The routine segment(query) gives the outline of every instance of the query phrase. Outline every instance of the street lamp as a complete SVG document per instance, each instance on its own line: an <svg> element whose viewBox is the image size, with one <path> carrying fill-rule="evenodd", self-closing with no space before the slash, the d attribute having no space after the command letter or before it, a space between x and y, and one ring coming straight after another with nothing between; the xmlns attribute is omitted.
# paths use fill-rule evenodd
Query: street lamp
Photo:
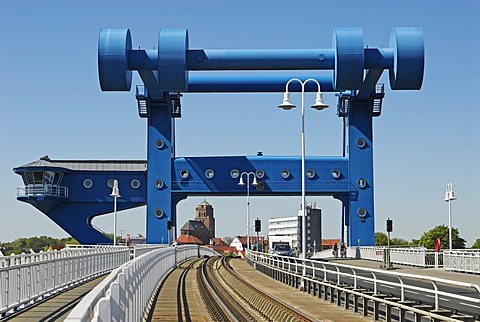
<svg viewBox="0 0 480 322"><path fill-rule="evenodd" d="M112 188L112 192L109 196L114 197L114 216L113 241L113 245L116 246L116 238L117 218L117 198L121 197L119 193L118 182L115 178L114 183Z"/></svg>
<svg viewBox="0 0 480 322"><path fill-rule="evenodd" d="M454 195L453 187L452 183L448 183L446 186L445 201L448 202L449 216L449 250L451 253L452 249L452 224L451 205L451 201L457 199Z"/></svg>
<svg viewBox="0 0 480 322"><path fill-rule="evenodd" d="M329 107L324 103L319 82L311 77L303 82L300 79L294 78L289 80L286 84L286 89L284 95L282 104L277 106L285 110L289 110L296 107L295 105L290 102L290 95L288 91L288 88L291 82L295 81L301 84L301 114L302 118L301 137L301 141L302 149L301 153L302 181L302 229L302 249L301 258L305 261L306 253L306 232L307 228L306 221L306 210L305 167L305 109L304 105L305 87L306 84L311 81L316 83L318 88L316 95L315 103L310 107L318 110L322 110Z"/></svg>
<svg viewBox="0 0 480 322"><path fill-rule="evenodd" d="M256 176L254 172L242 172L240 175L240 179L238 185L240 186L244 186L245 184L243 180L243 176L245 175L246 176L247 184L247 206L246 204L247 217L246 232L247 230L246 236L247 234L247 250L250 250L250 237L249 235L250 231L249 227L250 217L250 211L249 206L250 202L249 198L250 194L250 175L253 175L253 180L252 184L253 186L257 186L258 182L257 184Z"/></svg>

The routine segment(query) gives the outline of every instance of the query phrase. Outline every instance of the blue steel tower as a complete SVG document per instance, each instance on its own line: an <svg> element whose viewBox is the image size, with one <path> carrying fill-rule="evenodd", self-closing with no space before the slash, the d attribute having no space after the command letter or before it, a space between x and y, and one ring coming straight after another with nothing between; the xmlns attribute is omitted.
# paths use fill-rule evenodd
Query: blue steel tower
<svg viewBox="0 0 480 322"><path fill-rule="evenodd" d="M237 186L240 171L253 171L261 183L251 193L256 196L287 196L300 195L300 157L240 156L202 157L176 157L173 150L173 120L181 115L181 95L197 92L283 92L287 81L292 78L307 79L307 70L332 70L332 76L323 75L314 78L321 84L322 91L338 93L337 115L344 118L345 145L343 155L334 157L306 157L307 176L306 194L332 196L342 202L342 223L348 227L348 236L341 236L352 245L374 245L374 219L373 118L381 114L384 86L377 82L384 71L388 69L391 90L418 90L422 87L424 68L424 51L423 34L420 28L392 28L389 48L365 48L362 29L356 28L335 29L332 49L238 50L214 50L190 49L187 29L160 29L157 50L133 49L130 31L126 29L101 29L98 46L98 70L101 89L105 91L131 91L132 71L137 71L143 83L135 89L139 116L147 119L147 161L90 161L82 168L74 161L42 160L13 169L22 176L25 186L18 195L19 200L31 203L82 243L106 242L105 237L91 226L91 220L94 216L107 213L112 201L108 194L107 181L118 178L123 197L118 200L119 210L146 205L146 231L148 243L158 243L169 238L167 221L176 226L176 204L189 196L227 196L244 195L244 189ZM234 71L264 71L283 70L282 76L275 73L252 76ZM204 73L200 76L190 71L220 71L232 71L228 74ZM317 91L315 84L307 84L305 91ZM57 189L58 194L48 195L44 188ZM301 87L292 83L290 91L298 91ZM54 173L52 181L46 180L47 172ZM35 172L38 180L32 179Z"/></svg>

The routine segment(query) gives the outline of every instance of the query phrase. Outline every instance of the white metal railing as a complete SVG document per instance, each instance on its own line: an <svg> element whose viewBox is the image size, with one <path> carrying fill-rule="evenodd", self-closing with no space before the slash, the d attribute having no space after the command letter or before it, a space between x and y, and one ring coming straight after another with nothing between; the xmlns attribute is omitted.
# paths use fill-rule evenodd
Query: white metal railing
<svg viewBox="0 0 480 322"><path fill-rule="evenodd" d="M64 198L68 198L68 188L66 187L48 184L44 184L40 185L30 185L21 187L17 187L17 197L43 196L59 197Z"/></svg>
<svg viewBox="0 0 480 322"><path fill-rule="evenodd" d="M451 252L445 251L443 255L443 265L445 270L450 270L466 272L471 273L475 273L480 274L480 250L476 250L464 251L457 250Z"/></svg>
<svg viewBox="0 0 480 322"><path fill-rule="evenodd" d="M390 247L390 263L422 267L441 267L443 264L443 252L435 252L422 247ZM386 260L387 247L383 246L374 247L370 246L360 246L358 247L348 247L346 253L346 257L351 258L362 259L374 261L383 262ZM313 255L312 258L320 259L333 258L332 249L328 250L324 250Z"/></svg>
<svg viewBox="0 0 480 322"><path fill-rule="evenodd" d="M139 257L140 256L151 251L162 248L166 248L170 246L167 244L141 244L139 245L135 245L133 248L133 258Z"/></svg>
<svg viewBox="0 0 480 322"><path fill-rule="evenodd" d="M288 257L256 252L248 252L248 259L258 270L259 264L271 269L301 277L303 272L309 272L302 277L309 280L312 282L339 287L343 284L342 280L349 279L353 280L353 285L354 289L358 288L360 281L371 283L373 288L373 297L379 294L379 290L380 286L387 286L400 290L400 301L406 301L405 294L406 290L427 294L434 298L434 310L440 310L439 302L441 297L457 302L461 301L470 306L480 306L480 285L455 281L422 275L422 276L397 272L393 272L368 268L364 268L334 263L326 263L318 261L308 260L302 260L298 258ZM451 293L447 291L448 288L439 289L438 284L460 287L474 290L474 296L468 296L463 294ZM410 279L424 280L430 282L432 288L422 287L408 283ZM389 276L389 278L384 278L381 276Z"/></svg>
<svg viewBox="0 0 480 322"><path fill-rule="evenodd" d="M56 293L59 290L67 288L76 283L108 272L129 260L129 247L97 247L90 248L64 249L60 251L53 251L0 257L0 316L12 309L16 308L33 300Z"/></svg>
<svg viewBox="0 0 480 322"><path fill-rule="evenodd" d="M163 248L154 250L140 256L116 269L105 279L83 298L67 317L65 321L71 322L88 321L140 321L145 315L149 301L159 283L177 264L189 258L218 255L215 251L209 248L193 245Z"/></svg>

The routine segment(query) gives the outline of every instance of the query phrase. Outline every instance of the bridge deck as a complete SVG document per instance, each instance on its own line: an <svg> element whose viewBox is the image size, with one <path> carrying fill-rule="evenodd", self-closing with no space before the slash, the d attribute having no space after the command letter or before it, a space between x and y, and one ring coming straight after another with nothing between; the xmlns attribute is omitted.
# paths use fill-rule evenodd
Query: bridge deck
<svg viewBox="0 0 480 322"><path fill-rule="evenodd" d="M257 271L242 259L235 259L230 262L235 271L239 273L245 280L273 296L293 306L297 309L319 320L332 321L371 321L371 319L364 317L349 310L346 310L331 303L324 301L306 293L294 290L293 288L272 279Z"/></svg>
<svg viewBox="0 0 480 322"><path fill-rule="evenodd" d="M81 284L76 287L61 293L55 296L49 297L45 301L31 307L23 310L5 319L6 322L8 320L21 322L54 321L63 321L78 302L92 289L104 279L106 275L102 276Z"/></svg>

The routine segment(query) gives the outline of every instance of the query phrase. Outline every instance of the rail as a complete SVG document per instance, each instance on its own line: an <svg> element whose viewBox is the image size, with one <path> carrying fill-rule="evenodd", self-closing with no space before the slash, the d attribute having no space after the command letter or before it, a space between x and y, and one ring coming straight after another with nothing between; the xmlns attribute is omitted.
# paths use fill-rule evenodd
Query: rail
<svg viewBox="0 0 480 322"><path fill-rule="evenodd" d="M179 263L194 257L219 255L210 248L190 245L186 246L171 247L154 250L142 255L114 270L102 282L83 298L67 317L65 321L69 322L90 321L139 321L145 316L149 302L159 282Z"/></svg>
<svg viewBox="0 0 480 322"><path fill-rule="evenodd" d="M480 274L480 250L461 251L457 250L459 251L444 252L443 259L444 263L443 264L444 269L447 270L459 271L463 272Z"/></svg>
<svg viewBox="0 0 480 322"><path fill-rule="evenodd" d="M29 254L16 255L0 257L0 316L32 301L54 294L59 291L70 287L80 282L108 272L129 260L129 247L105 247L67 249Z"/></svg>
<svg viewBox="0 0 480 322"><path fill-rule="evenodd" d="M438 268L443 266L443 257L445 252L437 252L421 247L390 247L390 263L431 268ZM374 261L383 262L387 259L385 257L388 251L387 247L381 246L374 247L368 246L360 246L358 247L348 247L346 253L346 257L351 258L364 259ZM332 249L315 253L312 258L322 259L327 258L333 258Z"/></svg>
<svg viewBox="0 0 480 322"><path fill-rule="evenodd" d="M167 248L169 246L166 244L141 244L139 245L134 245L133 250L133 258L136 258L144 254L157 249L163 248Z"/></svg>
<svg viewBox="0 0 480 322"><path fill-rule="evenodd" d="M480 307L480 286L475 284L454 281L433 277L409 274L373 269L359 268L354 266L339 264L327 263L309 260L302 260L297 258L271 255L257 252L248 252L248 261L257 269L262 266L278 272L278 274L288 274L296 279L300 279L307 280L311 282L324 285L334 285L338 289L345 288L345 280L352 280L353 291L361 289L360 285L362 281L371 284L373 289L371 293L367 293L368 299L376 301L383 301L379 289L383 286L393 288L400 290L400 297L398 303L391 302L387 304L391 306L397 306L404 311L405 307L400 307L407 299L405 294L407 290L432 296L434 301L433 308L436 311L441 311L440 298L456 302L462 302L474 307ZM474 296L469 296L465 295L461 292L456 293L453 291L449 292L450 287L462 287L460 288L471 290ZM408 282L412 280L418 280L427 281L431 287L426 287L415 285ZM442 318L437 315L433 316L429 312L423 311L422 315L441 320ZM352 292L347 287L341 291L348 292ZM307 272L303 276L302 272Z"/></svg>
<svg viewBox="0 0 480 322"><path fill-rule="evenodd" d="M17 187L17 197L45 196L53 197L68 198L68 188L66 187L48 184L40 185L30 185L21 187Z"/></svg>

